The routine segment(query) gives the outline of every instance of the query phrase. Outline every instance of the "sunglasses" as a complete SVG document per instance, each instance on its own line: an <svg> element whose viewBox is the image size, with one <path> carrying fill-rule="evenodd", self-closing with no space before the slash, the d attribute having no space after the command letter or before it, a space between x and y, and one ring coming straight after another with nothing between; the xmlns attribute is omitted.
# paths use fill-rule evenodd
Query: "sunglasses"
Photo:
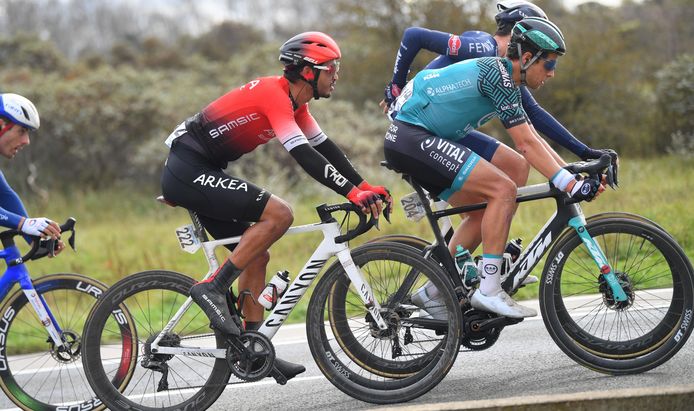
<svg viewBox="0 0 694 411"><path fill-rule="evenodd" d="M331 75L333 75L339 72L340 66L340 62L338 61L334 61L328 65L318 65L312 66L316 69L326 71Z"/></svg>
<svg viewBox="0 0 694 411"><path fill-rule="evenodd" d="M555 70L557 63L557 59L550 59L543 57L539 57L540 59L544 61L544 62L543 66L546 71L551 71Z"/></svg>

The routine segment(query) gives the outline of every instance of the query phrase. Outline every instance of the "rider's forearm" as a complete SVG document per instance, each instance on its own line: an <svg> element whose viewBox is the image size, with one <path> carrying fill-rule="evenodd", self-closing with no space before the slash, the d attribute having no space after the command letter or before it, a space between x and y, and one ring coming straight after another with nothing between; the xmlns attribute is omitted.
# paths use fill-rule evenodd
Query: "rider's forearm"
<svg viewBox="0 0 694 411"><path fill-rule="evenodd" d="M536 131L533 129L535 132L538 139L550 154L561 167L565 167L567 164L563 159L542 137L538 135Z"/></svg>
<svg viewBox="0 0 694 411"><path fill-rule="evenodd" d="M412 63L419 51L423 48L439 54L445 55L447 51L448 40L451 34L423 28L419 27L411 27L405 30L396 59L394 68L392 81L400 87L403 87L406 83L409 70Z"/></svg>
<svg viewBox="0 0 694 411"><path fill-rule="evenodd" d="M355 186L344 176L318 152L307 144L302 144L292 149L290 153L303 169L317 181L341 195L346 196Z"/></svg>
<svg viewBox="0 0 694 411"><path fill-rule="evenodd" d="M363 182L364 180L355 169L352 164L341 149L330 139L326 139L321 143L313 147L321 154L344 176L354 185L357 186Z"/></svg>
<svg viewBox="0 0 694 411"><path fill-rule="evenodd" d="M588 148L585 144L580 141L566 128L548 112L541 107L532 96L526 87L522 87L521 91L523 107L534 126L541 133L570 151L577 156L582 158Z"/></svg>
<svg viewBox="0 0 694 411"><path fill-rule="evenodd" d="M0 207L0 225L9 228L16 229L20 228L21 224L25 217L14 213L10 211Z"/></svg>
<svg viewBox="0 0 694 411"><path fill-rule="evenodd" d="M527 123L507 129L515 144L517 149L531 165L535 169L548 179L550 179L562 168L549 151L547 151L540 138L537 137Z"/></svg>

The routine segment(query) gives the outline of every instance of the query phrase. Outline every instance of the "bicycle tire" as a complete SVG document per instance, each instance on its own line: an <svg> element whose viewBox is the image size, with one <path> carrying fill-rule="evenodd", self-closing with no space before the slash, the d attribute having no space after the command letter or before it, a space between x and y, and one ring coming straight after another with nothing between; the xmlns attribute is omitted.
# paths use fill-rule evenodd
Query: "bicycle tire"
<svg viewBox="0 0 694 411"><path fill-rule="evenodd" d="M211 406L222 393L231 375L226 359L155 354L147 355L149 342L155 338L188 297L190 287L196 282L191 278L180 273L158 270L153 270L130 275L113 285L99 301L92 311L85 327L85 349L83 363L88 381L97 394L110 409L167 410L203 410ZM136 332L137 367L129 385L121 392L110 383L110 374L117 373L118 368L108 370L110 347L107 343L111 324L107 324L110 314L120 306L128 307ZM180 345L188 339L195 339L198 347L203 341L216 347L224 347L224 338L219 334L201 334L202 329L209 331L209 322L203 312L193 303L184 314L178 325L166 336L168 343ZM174 387L158 390L163 373L142 366L145 358L165 363L169 369L167 382L173 382ZM208 376L202 375L188 363L203 367ZM179 364L185 375L178 371ZM189 397L183 397L193 391Z"/></svg>
<svg viewBox="0 0 694 411"><path fill-rule="evenodd" d="M681 248L670 235L647 221L619 216L594 220L586 226L590 234L602 248L612 268L627 286L630 301L621 306L611 297L608 288L601 289L598 278L599 271L585 249L576 233L562 237L548 254L540 286L540 306L544 322L552 338L565 353L580 364L597 371L613 375L641 373L663 364L678 352L692 333L691 318L694 311L694 275L690 263ZM575 293L583 285L585 292ZM656 276L646 277L657 270ZM568 295L572 292L583 296ZM585 311L592 304L593 309Z"/></svg>
<svg viewBox="0 0 694 411"><path fill-rule="evenodd" d="M391 234L374 238L366 242L365 244L380 243L386 242L404 244L412 247L420 251L424 251L425 247L432 245L430 242L423 238L411 235L399 234Z"/></svg>
<svg viewBox="0 0 694 411"><path fill-rule="evenodd" d="M312 356L327 379L345 393L362 401L379 404L384 404L409 401L428 392L444 378L454 363L457 356L461 332L462 314L448 278L438 265L422 257L420 252L403 244L386 243L365 244L351 251L354 262L361 269L372 289L372 294L384 308L384 319L390 322L389 335L375 337L371 332L378 332L363 314L366 310L355 292L349 293L350 281L341 265L337 263L332 265L318 283L309 304L307 318L307 334ZM431 351L424 350L419 358L409 359L419 354L401 348L406 359L400 364L409 369L387 376L383 371L396 366L398 362L378 357L377 341L386 341L379 352L392 352L395 340L405 340L407 331L402 325L413 320L413 306L405 301L388 301L402 285L397 283L403 275L409 279L411 273L418 279L408 291L408 296L415 289L430 280L441 293L441 301L445 308L445 318L437 322L442 329L438 336L431 330L415 330L411 343L420 349L426 345ZM349 327L349 321L367 333L357 337ZM357 311L348 319L347 310ZM372 335L372 342L367 336Z"/></svg>
<svg viewBox="0 0 694 411"><path fill-rule="evenodd" d="M107 286L100 281L78 274L60 273L42 277L32 282L36 290L43 299L56 319L66 338L77 344L71 346L70 352L56 350L43 325L39 322L33 309L22 289L15 291L2 305L0 309L2 326L0 326L0 386L10 400L24 410L64 410L73 407L77 409L101 410L105 407L89 388L83 370L73 365L81 355L81 335L84 323L93 303L106 291ZM119 387L127 383L131 374L124 372L109 382ZM128 332L123 327L120 331L123 337Z"/></svg>

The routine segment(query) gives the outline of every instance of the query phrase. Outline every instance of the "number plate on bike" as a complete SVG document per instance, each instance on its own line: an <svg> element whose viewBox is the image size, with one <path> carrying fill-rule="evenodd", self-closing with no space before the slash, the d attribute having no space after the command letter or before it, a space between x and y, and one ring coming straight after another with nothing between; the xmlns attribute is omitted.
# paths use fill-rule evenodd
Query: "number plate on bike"
<svg viewBox="0 0 694 411"><path fill-rule="evenodd" d="M196 252L200 249L201 245L199 240L195 234L193 225L189 224L176 229L176 235L180 245L183 250L187 252L192 254Z"/></svg>
<svg viewBox="0 0 694 411"><path fill-rule="evenodd" d="M419 221L427 214L424 208L420 197L417 192L413 192L402 197L400 201L406 214L406 218L412 221Z"/></svg>

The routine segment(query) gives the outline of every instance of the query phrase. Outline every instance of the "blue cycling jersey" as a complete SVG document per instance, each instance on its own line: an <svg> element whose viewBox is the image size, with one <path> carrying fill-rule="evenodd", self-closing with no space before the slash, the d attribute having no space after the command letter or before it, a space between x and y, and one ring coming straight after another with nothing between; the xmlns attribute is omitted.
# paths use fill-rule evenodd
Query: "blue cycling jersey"
<svg viewBox="0 0 694 411"><path fill-rule="evenodd" d="M419 50L424 49L440 54L443 59L437 67L426 67L429 68L440 68L452 63L473 58L486 57L493 57L497 55L497 43L490 34L480 31L467 31L458 35L416 27L412 27L405 30L394 68L393 82L402 88L405 84L410 67Z"/></svg>
<svg viewBox="0 0 694 411"><path fill-rule="evenodd" d="M0 170L0 226L17 229L22 217L26 217L27 213L21 200L14 190L9 185L3 173Z"/></svg>
<svg viewBox="0 0 694 411"><path fill-rule="evenodd" d="M424 49L440 54L424 68L433 69L445 67L457 62L473 58L497 56L498 50L497 44L493 36L488 33L480 31L467 31L458 36L448 33L416 27L412 27L405 30L394 68L393 82L402 88L406 82L409 69L419 50ZM529 120L537 130L580 157L583 157L589 148L575 137L549 113L538 104L526 87L521 87L521 94L522 104Z"/></svg>
<svg viewBox="0 0 694 411"><path fill-rule="evenodd" d="M422 127L444 139L458 141L471 131L481 126L494 117L499 117L505 127L509 128L526 122L527 118L521 103L520 89L512 82L512 62L506 58L492 57L486 57L464 61L436 70L424 70L417 74L410 85L411 90L405 89L402 97L406 99L397 115L398 120Z"/></svg>

